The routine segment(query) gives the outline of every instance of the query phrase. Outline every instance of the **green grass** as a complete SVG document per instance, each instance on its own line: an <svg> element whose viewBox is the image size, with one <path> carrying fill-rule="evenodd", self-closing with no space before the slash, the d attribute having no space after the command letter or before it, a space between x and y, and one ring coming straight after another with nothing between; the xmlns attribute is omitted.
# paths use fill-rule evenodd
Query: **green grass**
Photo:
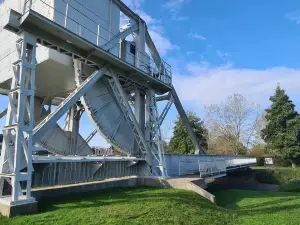
<svg viewBox="0 0 300 225"><path fill-rule="evenodd" d="M193 192L171 189L137 188L139 189L112 189L94 193L84 194L80 196L72 196L58 199L54 199L47 201L39 202L39 214L12 218L0 217L0 224L6 225L15 224L77 224L176 224L194 224L223 225L231 224L246 225L273 225L300 224L300 193L290 193L280 192L274 193L250 191L229 190L225 191L219 191L215 193L218 200L218 205L212 203Z"/></svg>
<svg viewBox="0 0 300 225"><path fill-rule="evenodd" d="M39 202L40 213L35 215L15 217L10 219L2 217L0 219L0 224L6 225L15 224L73 224L162 224L208 224L208 220L211 225L219 225L232 224L236 217L235 213L227 210L215 205L193 192L170 189L162 189L140 188L138 189L114 189L93 193L85 194L81 196L73 196L49 201Z"/></svg>
<svg viewBox="0 0 300 225"><path fill-rule="evenodd" d="M238 218L242 218L242 223L238 224L249 225L296 225L300 224L300 193L276 192L264 192L252 191L230 190L225 191L221 191L216 193L216 197L218 200L218 204L223 207L233 211L237 214Z"/></svg>

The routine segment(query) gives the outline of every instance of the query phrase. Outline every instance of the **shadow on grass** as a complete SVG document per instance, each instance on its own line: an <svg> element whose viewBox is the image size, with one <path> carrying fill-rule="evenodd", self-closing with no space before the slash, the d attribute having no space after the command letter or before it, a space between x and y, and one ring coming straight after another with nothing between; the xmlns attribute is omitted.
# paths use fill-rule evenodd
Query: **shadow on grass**
<svg viewBox="0 0 300 225"><path fill-rule="evenodd" d="M278 213L284 211L295 210L300 209L300 193L293 193L277 192L273 193L269 192L249 191L233 190L227 190L225 191L220 191L215 193L217 199L217 203L219 206L228 208L233 210L242 216L251 214L251 215L255 214L256 215L263 214ZM241 202L244 198L251 199L255 199L254 203L241 206L237 203ZM296 201L298 202L288 203L292 201ZM273 200L272 198L277 198Z"/></svg>
<svg viewBox="0 0 300 225"><path fill-rule="evenodd" d="M117 188L113 189L87 193L80 195L61 197L63 198L40 201L39 206L40 213L45 213L60 209L64 209L68 211L74 209L93 207L109 206L115 204L126 207L125 205L137 204L142 205L145 203L158 202L166 200L171 201L173 205L182 204L192 208L199 209L199 213L203 213L201 210L205 209L217 214L221 212L232 214L236 214L236 219L241 218L246 215L253 215L277 213L283 211L295 210L300 209L300 201L293 204L285 204L291 201L299 199L300 194L284 193L274 193L250 191L242 191L232 190L222 191L216 194L218 205L212 203L200 196L194 196L191 192L174 190L170 191L163 191L162 189L148 188L131 189L129 188ZM242 207L237 204L244 198L252 198L257 199L257 203L250 204ZM144 215L132 216L135 217L140 217ZM271 197L277 197L273 201ZM270 197L270 200L264 200L269 197ZM136 218L127 218L131 220Z"/></svg>
<svg viewBox="0 0 300 225"><path fill-rule="evenodd" d="M145 188L134 189L128 188L116 188L105 190L95 192L83 193L79 195L71 195L58 198L46 199L39 201L39 211L40 213L53 211L59 208L72 209L88 207L93 207L106 206L114 204L125 204L149 202L154 201L154 202L164 200L171 200L175 203L189 204L191 207L195 207L201 205L213 210L222 209L222 208L215 205L206 199L202 198L201 196L191 199L191 193L186 191L161 192L162 189L150 188L145 187Z"/></svg>

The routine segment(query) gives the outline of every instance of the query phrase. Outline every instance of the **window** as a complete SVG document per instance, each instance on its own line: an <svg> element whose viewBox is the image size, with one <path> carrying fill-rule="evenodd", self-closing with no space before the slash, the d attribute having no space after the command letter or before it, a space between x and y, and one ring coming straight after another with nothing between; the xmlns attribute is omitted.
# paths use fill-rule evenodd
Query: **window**
<svg viewBox="0 0 300 225"><path fill-rule="evenodd" d="M134 54L135 56L136 49L135 45L131 44L130 45L130 53Z"/></svg>

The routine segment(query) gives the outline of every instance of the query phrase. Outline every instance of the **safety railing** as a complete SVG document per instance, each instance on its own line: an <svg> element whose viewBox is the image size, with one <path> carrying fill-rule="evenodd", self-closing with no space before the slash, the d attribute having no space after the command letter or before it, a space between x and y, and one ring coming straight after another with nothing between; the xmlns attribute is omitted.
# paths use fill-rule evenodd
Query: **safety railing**
<svg viewBox="0 0 300 225"><path fill-rule="evenodd" d="M256 164L256 158L254 158L243 156L237 156L205 155L201 156L197 155L174 155L166 154L165 157L166 165L168 172L169 176L181 176L195 174L200 174L201 177L216 176L214 175L226 174L226 171L238 169L239 168L248 167Z"/></svg>
<svg viewBox="0 0 300 225"><path fill-rule="evenodd" d="M25 12L31 10L32 10L78 35L95 45L99 47L104 45L114 37L117 33L111 32L111 26L108 21L99 14L95 12L77 0L68 1L70 0L24 0L31 3L26 5ZM149 55L136 49L134 54L129 50L122 50L122 55L121 52L119 43L117 45L106 51L120 58L124 61L138 68L156 79L161 81L166 84L171 85L172 81L172 75L171 66L162 60L159 67ZM137 53L143 56L141 57L136 57ZM125 58L129 60L124 60Z"/></svg>

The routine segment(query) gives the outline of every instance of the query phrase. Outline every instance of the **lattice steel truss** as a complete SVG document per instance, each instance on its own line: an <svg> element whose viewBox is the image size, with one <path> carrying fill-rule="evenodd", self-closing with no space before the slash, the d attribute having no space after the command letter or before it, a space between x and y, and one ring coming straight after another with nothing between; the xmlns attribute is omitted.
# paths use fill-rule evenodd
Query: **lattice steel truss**
<svg viewBox="0 0 300 225"><path fill-rule="evenodd" d="M3 130L4 142L2 147L0 167L1 173L0 183L1 187L0 194L2 195L3 192L4 180L8 181L12 186L12 190L11 201L31 201L35 200L31 196L32 161L32 138L34 123L34 94L35 90L36 44L36 38L28 33L24 32L18 35L20 37L16 42L16 47L18 55L18 59L13 64L14 75L12 79L11 90L8 95L9 102L6 121L6 124ZM24 197L21 188L21 182L26 182L26 194Z"/></svg>
<svg viewBox="0 0 300 225"><path fill-rule="evenodd" d="M158 167L160 170L161 174L164 178L167 174L164 156L163 140L162 139L160 125L159 117L157 108L155 94L154 90L150 89L148 89L146 95L146 116L147 120L146 125L146 135L147 141L152 151L151 152L157 162Z"/></svg>
<svg viewBox="0 0 300 225"><path fill-rule="evenodd" d="M115 96L124 115L132 130L134 137L135 140L142 154L147 155L150 155L146 153L150 153L149 147L146 142L142 131L130 106L128 102L128 100L120 83L117 75L112 69L110 70L112 78L108 82ZM151 166L153 162L149 156L146 159Z"/></svg>

